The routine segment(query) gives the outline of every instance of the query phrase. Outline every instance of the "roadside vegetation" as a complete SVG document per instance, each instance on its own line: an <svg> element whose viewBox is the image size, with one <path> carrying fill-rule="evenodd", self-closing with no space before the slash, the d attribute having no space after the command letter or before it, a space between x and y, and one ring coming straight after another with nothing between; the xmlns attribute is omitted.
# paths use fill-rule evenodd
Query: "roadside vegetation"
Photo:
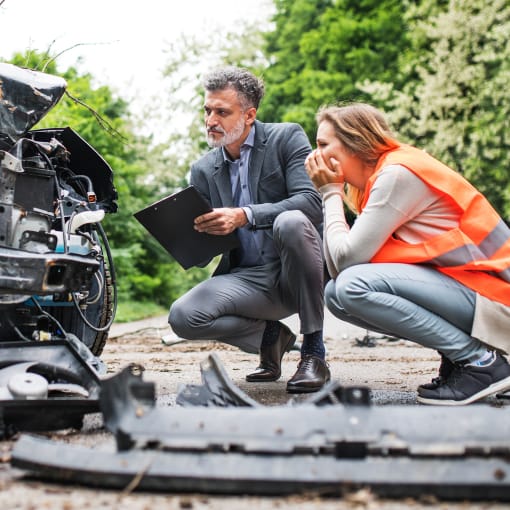
<svg viewBox="0 0 510 510"><path fill-rule="evenodd" d="M36 127L69 125L88 141L113 167L119 207L104 223L115 261L119 299L118 321L131 320L165 312L175 298L210 274L214 264L202 269L182 270L133 218L133 212L187 184L186 178L190 163L206 150L202 129L200 75L210 67L224 63L246 66L265 78L267 92L258 117L267 122L293 121L302 124L314 145L316 109L323 104L356 100L370 102L385 110L399 137L424 149L462 173L486 195L505 220L510 222L510 97L506 91L510 76L510 4L505 0L362 0L274 0L274 15L267 25L234 27L232 33L216 32L206 41L183 39L170 45L163 79L169 90L156 109L148 108L160 125L173 126L164 140L151 135L140 135L139 122L130 112L127 99L108 86L94 86L94 76L81 74L74 68L60 70L51 52L0 55L0 60L62 76L67 80L70 94L89 106L107 122L106 129L89 110L67 97Z"/></svg>

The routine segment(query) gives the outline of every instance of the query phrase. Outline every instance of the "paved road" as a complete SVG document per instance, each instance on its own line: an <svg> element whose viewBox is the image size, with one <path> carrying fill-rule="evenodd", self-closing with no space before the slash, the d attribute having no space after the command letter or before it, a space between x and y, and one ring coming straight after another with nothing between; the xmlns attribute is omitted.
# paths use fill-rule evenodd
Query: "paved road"
<svg viewBox="0 0 510 510"><path fill-rule="evenodd" d="M167 321L167 315L163 315L155 317L127 323L114 323L110 331L109 338L115 338L130 333L132 333L146 329L156 328L161 330L162 335L174 335ZM335 317L325 308L324 331L325 336L338 339L353 339L357 337L363 337L367 331L339 320ZM283 321L292 328L295 332L299 331L299 319L297 314L287 318Z"/></svg>

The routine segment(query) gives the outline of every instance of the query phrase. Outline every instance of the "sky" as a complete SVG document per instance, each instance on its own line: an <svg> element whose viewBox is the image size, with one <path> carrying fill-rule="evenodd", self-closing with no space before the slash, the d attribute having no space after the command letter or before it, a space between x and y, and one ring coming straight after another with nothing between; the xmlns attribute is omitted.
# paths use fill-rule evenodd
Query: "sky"
<svg viewBox="0 0 510 510"><path fill-rule="evenodd" d="M53 55L63 52L57 59L58 69L65 69L72 65L84 72L90 72L100 84L106 84L123 91L123 96L134 98L156 93L161 80L161 72L166 60L164 51L170 42L184 35L196 35L205 38L213 31L226 30L245 20L267 20L271 15L272 2L265 0L125 0L0 0L0 58L6 60L16 53L30 49L45 51L50 48Z"/></svg>

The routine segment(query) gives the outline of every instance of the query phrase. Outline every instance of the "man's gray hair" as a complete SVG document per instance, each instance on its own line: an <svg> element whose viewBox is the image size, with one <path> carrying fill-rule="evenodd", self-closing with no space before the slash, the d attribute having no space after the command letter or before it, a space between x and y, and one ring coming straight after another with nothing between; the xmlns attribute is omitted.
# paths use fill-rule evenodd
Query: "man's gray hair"
<svg viewBox="0 0 510 510"><path fill-rule="evenodd" d="M222 90L229 88L233 89L237 92L240 104L243 110L253 107L257 109L264 94L264 82L246 69L232 66L228 66L211 71L204 78L203 83L205 90L210 92Z"/></svg>

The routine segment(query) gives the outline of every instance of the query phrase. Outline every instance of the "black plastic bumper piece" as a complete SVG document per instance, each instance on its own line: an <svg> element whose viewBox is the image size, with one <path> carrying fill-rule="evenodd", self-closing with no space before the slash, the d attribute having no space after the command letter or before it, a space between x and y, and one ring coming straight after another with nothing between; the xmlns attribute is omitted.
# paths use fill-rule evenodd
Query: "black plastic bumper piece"
<svg viewBox="0 0 510 510"><path fill-rule="evenodd" d="M85 414L99 412L100 381L97 373L90 367L69 342L63 340L44 342L10 342L0 343L0 370L7 367L14 367L18 364L33 362L30 371L45 377L50 382L57 381L80 385L87 393L87 397L62 394L45 398L25 399L0 399L0 438L8 437L17 432L33 432L57 430L67 428L81 428Z"/></svg>
<svg viewBox="0 0 510 510"><path fill-rule="evenodd" d="M457 460L447 459L372 458L362 459L344 459L306 454L289 456L245 455L238 453L219 453L205 452L197 453L136 450L114 453L23 435L14 446L11 463L14 467L26 470L38 478L61 482L70 482L97 487L117 489L134 488L141 490L172 492L196 492L222 494L284 495L310 493L327 495L340 495L365 487L382 497L416 497L429 494L447 500L510 500L510 481L508 464L505 460L477 458Z"/></svg>

